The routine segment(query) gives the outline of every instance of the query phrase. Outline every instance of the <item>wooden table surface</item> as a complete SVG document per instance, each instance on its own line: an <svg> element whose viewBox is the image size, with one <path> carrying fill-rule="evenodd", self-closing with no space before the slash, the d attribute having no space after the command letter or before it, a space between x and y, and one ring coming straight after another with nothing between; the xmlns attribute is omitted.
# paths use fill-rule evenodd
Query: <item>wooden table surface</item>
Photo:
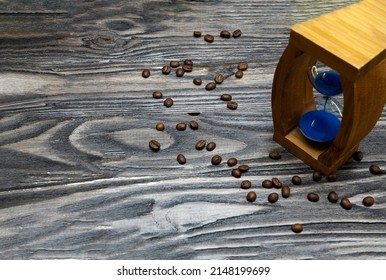
<svg viewBox="0 0 386 280"><path fill-rule="evenodd" d="M278 61L288 41L289 32L292 25L351 4L357 1L259 0L189 1L132 1L120 0L70 1L48 0L20 1L2 0L0 7L0 259L344 259L386 259L386 188L385 175L371 175L369 165L376 164L386 170L386 116L385 112L374 129L362 142L360 148L365 157L359 162L350 160L338 171L336 182L312 181L312 170L272 140L271 95L272 78ZM281 190L261 188L261 181L275 177L291 187L291 196L272 204L267 201L267 194ZM184 62L185 58L194 61L193 71L179 78L173 69L170 75L162 75L161 68L172 60ZM246 164L251 168L240 178L232 177L226 162L229 157L237 157L239 165ZM333 190L353 203L352 210L345 210L338 204L327 202L327 193ZM252 203L245 200L248 190L240 189L240 182L249 179L258 198ZM224 74L225 81L212 91L205 90L205 85L218 73ZM195 150L195 143L201 139L217 143L215 151ZM238 103L238 110L230 110L220 98L222 93L230 93ZM176 131L176 123L192 121L200 123L197 130ZM173 97L174 105L168 108L163 105L163 99L153 99L152 92L162 90L164 98ZM220 38L219 31L240 29L243 34L238 38ZM249 65L242 79L235 79L236 65L245 60ZM213 44L192 36L195 30L214 35ZM162 146L159 152L150 151L147 143L153 139L158 140ZM370 194L377 202L371 207L364 207L361 200ZM312 191L318 193L321 199L315 203L307 201L307 194ZM295 223L302 223L305 229L299 234L292 233L291 225ZM223 161L218 167L210 163L214 154L222 155ZM290 182L293 175L300 175L304 183L296 186ZM267 155L274 150L282 154L281 160L272 160ZM187 157L186 165L180 165L175 158L181 153ZM155 129L156 122L163 122L167 128L162 132ZM146 79L140 75L145 67L151 70L151 76ZM195 76L203 79L203 85L197 87L192 81Z"/></svg>

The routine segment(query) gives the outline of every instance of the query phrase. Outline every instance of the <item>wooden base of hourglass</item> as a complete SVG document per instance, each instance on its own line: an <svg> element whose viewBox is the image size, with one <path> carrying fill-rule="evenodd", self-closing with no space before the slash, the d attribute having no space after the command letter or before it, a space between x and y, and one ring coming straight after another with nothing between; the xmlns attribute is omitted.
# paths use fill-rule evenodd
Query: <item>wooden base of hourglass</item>
<svg viewBox="0 0 386 280"><path fill-rule="evenodd" d="M376 124L382 113L386 102L386 0L366 0L359 3L292 27L288 45L279 62L275 72L272 89L272 113L274 129L273 139L289 151L314 169L319 171L325 176L335 173L352 155L358 149L360 142L372 129ZM312 143L302 135L298 127L299 119L305 111L306 104L312 104L313 94L313 89L308 77L308 68L313 65L317 60L340 73L343 88L344 106L341 126L337 137L330 143L319 145Z"/></svg>

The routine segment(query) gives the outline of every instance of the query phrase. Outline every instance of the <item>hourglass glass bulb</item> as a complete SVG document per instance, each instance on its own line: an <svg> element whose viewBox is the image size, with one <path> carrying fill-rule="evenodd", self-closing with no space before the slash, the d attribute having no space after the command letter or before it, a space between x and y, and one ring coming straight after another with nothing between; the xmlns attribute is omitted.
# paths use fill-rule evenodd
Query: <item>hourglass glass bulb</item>
<svg viewBox="0 0 386 280"><path fill-rule="evenodd" d="M333 96L339 94L343 92L342 86L340 82L340 77L339 73L333 70L323 67L320 71L316 65L313 65L310 69L309 73L309 78L314 88L320 93L327 96Z"/></svg>

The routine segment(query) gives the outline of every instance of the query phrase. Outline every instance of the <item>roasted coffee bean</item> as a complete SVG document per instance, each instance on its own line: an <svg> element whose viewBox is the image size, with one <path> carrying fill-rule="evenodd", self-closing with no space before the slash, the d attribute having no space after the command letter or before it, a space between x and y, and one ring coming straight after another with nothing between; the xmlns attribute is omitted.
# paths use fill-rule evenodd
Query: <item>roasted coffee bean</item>
<svg viewBox="0 0 386 280"><path fill-rule="evenodd" d="M330 174L325 178L330 182L335 182L337 178L336 174Z"/></svg>
<svg viewBox="0 0 386 280"><path fill-rule="evenodd" d="M169 107L173 106L173 102L174 103L172 98L168 98L164 100L164 106Z"/></svg>
<svg viewBox="0 0 386 280"><path fill-rule="evenodd" d="M327 198L329 202L334 203L338 202L339 198L338 194L334 191L330 191Z"/></svg>
<svg viewBox="0 0 386 280"><path fill-rule="evenodd" d="M356 161L361 161L363 158L363 152L359 151L356 151L353 155L353 159Z"/></svg>
<svg viewBox="0 0 386 280"><path fill-rule="evenodd" d="M216 83L214 82L209 82L205 87L206 90L211 91L209 90L214 90L216 87Z"/></svg>
<svg viewBox="0 0 386 280"><path fill-rule="evenodd" d="M309 201L314 202L318 202L319 200L319 195L313 192L309 193L308 192L307 198Z"/></svg>
<svg viewBox="0 0 386 280"><path fill-rule="evenodd" d="M163 131L165 129L165 125L161 122L160 122L156 124L156 130L161 131Z"/></svg>
<svg viewBox="0 0 386 280"><path fill-rule="evenodd" d="M230 38L231 37L231 33L229 31L225 30L224 30L220 32L220 37L225 38Z"/></svg>
<svg viewBox="0 0 386 280"><path fill-rule="evenodd" d="M236 78L241 79L242 78L244 74L243 71L239 70L237 72L236 70L235 76Z"/></svg>
<svg viewBox="0 0 386 280"><path fill-rule="evenodd" d="M182 68L178 68L176 71L176 76L179 77L183 77L185 72L186 71Z"/></svg>
<svg viewBox="0 0 386 280"><path fill-rule="evenodd" d="M303 225L298 223L295 223L297 224L293 224L291 227L291 230L295 233L301 233L303 230Z"/></svg>
<svg viewBox="0 0 386 280"><path fill-rule="evenodd" d="M273 184L271 180L264 180L262 183L262 187L268 189L273 188Z"/></svg>
<svg viewBox="0 0 386 280"><path fill-rule="evenodd" d="M236 38L240 37L242 33L240 29L235 29L237 30L234 30L232 35L235 39Z"/></svg>
<svg viewBox="0 0 386 280"><path fill-rule="evenodd" d="M281 154L279 152L275 151L272 151L269 153L269 157L272 159L276 160L281 159Z"/></svg>
<svg viewBox="0 0 386 280"><path fill-rule="evenodd" d="M281 193L283 198L287 198L290 197L290 187L286 185L287 186L283 186L281 189Z"/></svg>
<svg viewBox="0 0 386 280"><path fill-rule="evenodd" d="M193 36L197 38L201 37L202 34L201 31L194 31L193 34Z"/></svg>
<svg viewBox="0 0 386 280"><path fill-rule="evenodd" d="M216 144L213 142L209 142L206 146L206 150L208 151L212 151L216 148Z"/></svg>
<svg viewBox="0 0 386 280"><path fill-rule="evenodd" d="M350 210L352 207L352 205L349 199L345 198L343 199L342 199L340 203L341 207L347 210Z"/></svg>
<svg viewBox="0 0 386 280"><path fill-rule="evenodd" d="M362 202L364 206L369 207L370 207L375 203L375 199L371 196L366 196L363 200Z"/></svg>
<svg viewBox="0 0 386 280"><path fill-rule="evenodd" d="M199 125L197 121L192 120L192 121L189 122L189 125L191 129L195 129L194 130L199 128Z"/></svg>
<svg viewBox="0 0 386 280"><path fill-rule="evenodd" d="M237 67L238 69L239 70L244 71L248 69L248 63L246 62L240 62Z"/></svg>
<svg viewBox="0 0 386 280"><path fill-rule="evenodd" d="M237 165L238 161L236 158L232 157L233 158L229 158L227 161L227 165L230 167L234 167L233 166Z"/></svg>
<svg viewBox="0 0 386 280"><path fill-rule="evenodd" d="M154 91L152 97L153 95L153 98L157 99L161 99L163 97L163 93L160 91Z"/></svg>
<svg viewBox="0 0 386 280"><path fill-rule="evenodd" d="M254 202L256 200L257 196L255 192L253 191L249 191L246 197L246 198L248 202Z"/></svg>
<svg viewBox="0 0 386 280"><path fill-rule="evenodd" d="M282 183L278 178L274 177L273 179L272 177L272 181L271 179L273 187L276 188L280 189L282 187Z"/></svg>
<svg viewBox="0 0 386 280"><path fill-rule="evenodd" d="M184 61L184 65L193 66L193 61L191 59L187 59Z"/></svg>
<svg viewBox="0 0 386 280"><path fill-rule="evenodd" d="M214 40L214 36L210 35L211 34L207 34L204 36L204 40L209 43L212 43Z"/></svg>
<svg viewBox="0 0 386 280"><path fill-rule="evenodd" d="M152 140L149 142L149 146L151 150L155 151L159 151L161 147L161 145L158 141L154 140Z"/></svg>
<svg viewBox="0 0 386 280"><path fill-rule="evenodd" d="M214 165L219 165L222 161L222 157L219 155L214 155L211 160L211 163Z"/></svg>
<svg viewBox="0 0 386 280"><path fill-rule="evenodd" d="M236 168L232 170L231 175L236 178L240 178L241 176L241 171L237 168Z"/></svg>
<svg viewBox="0 0 386 280"><path fill-rule="evenodd" d="M237 168L242 172L243 172L243 173L248 171L249 170L249 166L247 165L241 165Z"/></svg>
<svg viewBox="0 0 386 280"><path fill-rule="evenodd" d="M186 72L192 72L193 68L191 65L188 65L184 64L182 69Z"/></svg>
<svg viewBox="0 0 386 280"><path fill-rule="evenodd" d="M149 69L144 69L142 72L142 77L145 78L149 78L151 74Z"/></svg>
<svg viewBox="0 0 386 280"><path fill-rule="evenodd" d="M165 65L164 67L163 65L162 72L162 73L166 75L170 74L171 70L172 70L170 66L169 65Z"/></svg>
<svg viewBox="0 0 386 280"><path fill-rule="evenodd" d="M231 101L232 99L232 95L228 94L222 94L220 98L222 101Z"/></svg>
<svg viewBox="0 0 386 280"><path fill-rule="evenodd" d="M187 127L185 123L179 122L181 123L177 123L176 128L178 131L182 131L186 130L186 126Z"/></svg>
<svg viewBox="0 0 386 280"><path fill-rule="evenodd" d="M374 164L369 167L369 172L370 170L371 174L375 175L379 175L382 174L382 170L381 169L378 165Z"/></svg>
<svg viewBox="0 0 386 280"><path fill-rule="evenodd" d="M318 171L313 171L312 180L316 182L321 181L322 177L321 173Z"/></svg>
<svg viewBox="0 0 386 280"><path fill-rule="evenodd" d="M180 62L177 60L171 60L169 65L171 66L169 67L176 68L180 66Z"/></svg>
<svg viewBox="0 0 386 280"><path fill-rule="evenodd" d="M206 144L206 141L204 140L198 140L200 141L196 142L195 147L197 150L201 150L205 148Z"/></svg>
<svg viewBox="0 0 386 280"><path fill-rule="evenodd" d="M214 77L214 81L218 84L220 84L224 82L224 76L221 74L216 74L215 79Z"/></svg>
<svg viewBox="0 0 386 280"><path fill-rule="evenodd" d="M296 175L292 177L292 180L291 180L294 185L301 185L302 181L301 177Z"/></svg>
<svg viewBox="0 0 386 280"><path fill-rule="evenodd" d="M274 203L278 201L279 197L278 193L272 193L268 195L268 200L270 203Z"/></svg>
<svg viewBox="0 0 386 280"><path fill-rule="evenodd" d="M193 81L194 84L197 85L201 85L202 83L202 79L200 78L194 78Z"/></svg>
<svg viewBox="0 0 386 280"><path fill-rule="evenodd" d="M245 181L242 181L240 186L241 186L242 189L247 189L251 188L252 184L251 181L247 180L243 180Z"/></svg>
<svg viewBox="0 0 386 280"><path fill-rule="evenodd" d="M186 163L186 158L183 154L179 154L177 157L177 159L178 163L182 165Z"/></svg>
<svg viewBox="0 0 386 280"><path fill-rule="evenodd" d="M238 107L238 103L236 101L230 100L232 101L228 101L227 104L227 108L231 109L232 110L236 110Z"/></svg>

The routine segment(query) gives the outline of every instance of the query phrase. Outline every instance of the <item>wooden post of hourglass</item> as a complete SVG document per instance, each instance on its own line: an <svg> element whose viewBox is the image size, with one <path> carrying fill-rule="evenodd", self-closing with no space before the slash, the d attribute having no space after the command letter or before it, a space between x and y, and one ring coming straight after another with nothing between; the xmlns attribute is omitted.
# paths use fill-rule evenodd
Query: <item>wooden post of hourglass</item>
<svg viewBox="0 0 386 280"><path fill-rule="evenodd" d="M319 171L325 176L335 173L352 155L358 148L361 140L369 133L376 124L383 111L386 100L386 0L366 0L359 3L292 27L288 44L278 64L274 77L272 89L272 108L274 131L274 140L314 169ZM307 140L299 130L298 123L306 105L313 99L313 89L308 77L308 70L317 60L340 73L341 84L343 88L344 108L340 129L336 138L326 146L316 145Z"/></svg>

